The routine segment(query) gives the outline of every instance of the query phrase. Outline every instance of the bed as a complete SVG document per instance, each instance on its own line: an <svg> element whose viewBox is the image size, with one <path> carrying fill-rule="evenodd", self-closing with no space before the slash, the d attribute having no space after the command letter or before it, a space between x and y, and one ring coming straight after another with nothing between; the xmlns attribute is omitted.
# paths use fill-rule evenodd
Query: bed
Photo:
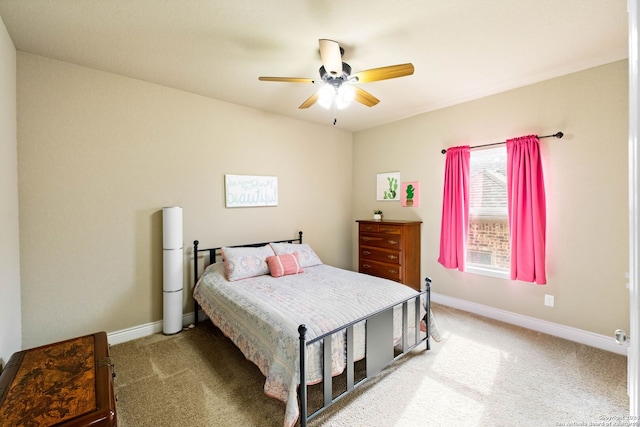
<svg viewBox="0 0 640 427"><path fill-rule="evenodd" d="M302 232L298 232L298 238L243 245L201 249L198 240L194 241L194 310L197 324L200 306L214 324L241 350L245 357L256 365L265 377L264 393L285 403L284 427L292 427L299 418L302 426L388 365L424 342L427 350L434 323L426 321L426 333L420 331L420 322L430 310L430 281L426 278L424 291L418 292L399 283L323 264L310 246L302 242ZM308 387L322 388L321 405L311 412L308 408ZM344 390L335 395L333 381L339 375L345 383ZM357 362L365 374L355 375ZM201 273L199 259L201 255L206 264Z"/></svg>

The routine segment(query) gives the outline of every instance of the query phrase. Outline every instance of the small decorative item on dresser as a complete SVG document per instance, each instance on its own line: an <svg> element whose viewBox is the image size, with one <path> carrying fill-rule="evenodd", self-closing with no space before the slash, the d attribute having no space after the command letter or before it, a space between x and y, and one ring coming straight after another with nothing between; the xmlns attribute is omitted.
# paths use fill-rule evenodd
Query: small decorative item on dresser
<svg viewBox="0 0 640 427"><path fill-rule="evenodd" d="M384 213L380 210L375 210L374 213L373 219L376 220L381 220L382 218L382 213Z"/></svg>

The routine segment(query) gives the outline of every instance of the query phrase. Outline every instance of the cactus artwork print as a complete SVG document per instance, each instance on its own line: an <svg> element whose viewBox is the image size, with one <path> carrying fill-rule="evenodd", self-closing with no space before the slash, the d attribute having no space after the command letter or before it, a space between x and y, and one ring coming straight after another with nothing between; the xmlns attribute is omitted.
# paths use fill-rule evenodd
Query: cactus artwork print
<svg viewBox="0 0 640 427"><path fill-rule="evenodd" d="M391 173L381 173L377 174L377 184L376 188L377 196L377 200L388 201L396 200L397 201L401 200L400 181L400 172L393 172Z"/></svg>
<svg viewBox="0 0 640 427"><path fill-rule="evenodd" d="M397 195L398 182L396 178L389 177L387 178L388 182L388 188L389 189L384 192L384 199L392 200L396 199Z"/></svg>
<svg viewBox="0 0 640 427"><path fill-rule="evenodd" d="M419 207L419 182L404 182L401 189L402 195L402 206L407 207Z"/></svg>

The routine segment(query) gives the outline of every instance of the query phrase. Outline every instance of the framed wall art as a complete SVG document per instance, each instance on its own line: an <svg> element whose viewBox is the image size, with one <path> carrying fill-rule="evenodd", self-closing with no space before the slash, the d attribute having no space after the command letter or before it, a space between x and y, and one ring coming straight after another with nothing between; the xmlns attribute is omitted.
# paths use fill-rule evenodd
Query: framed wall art
<svg viewBox="0 0 640 427"><path fill-rule="evenodd" d="M381 173L377 174L376 195L378 201L383 201L400 200L400 190L399 186L400 180L400 172L391 172L389 173Z"/></svg>
<svg viewBox="0 0 640 427"><path fill-rule="evenodd" d="M244 207L278 206L278 182L276 176L263 176L235 175L225 174L225 200L227 208Z"/></svg>
<svg viewBox="0 0 640 427"><path fill-rule="evenodd" d="M402 183L401 195L402 205L404 207L420 207L419 186L419 182L415 181L413 182L406 182Z"/></svg>

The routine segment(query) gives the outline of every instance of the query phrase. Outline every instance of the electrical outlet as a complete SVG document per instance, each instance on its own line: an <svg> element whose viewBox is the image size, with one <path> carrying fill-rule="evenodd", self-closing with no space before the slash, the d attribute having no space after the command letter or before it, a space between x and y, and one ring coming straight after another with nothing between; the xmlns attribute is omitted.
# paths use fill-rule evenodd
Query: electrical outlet
<svg viewBox="0 0 640 427"><path fill-rule="evenodd" d="M626 289L630 289L630 283L629 285L630 276L629 272L626 272L625 275L625 277L627 280L625 284Z"/></svg>
<svg viewBox="0 0 640 427"><path fill-rule="evenodd" d="M545 294L545 298L544 302L545 306L554 307L554 296L552 295Z"/></svg>

